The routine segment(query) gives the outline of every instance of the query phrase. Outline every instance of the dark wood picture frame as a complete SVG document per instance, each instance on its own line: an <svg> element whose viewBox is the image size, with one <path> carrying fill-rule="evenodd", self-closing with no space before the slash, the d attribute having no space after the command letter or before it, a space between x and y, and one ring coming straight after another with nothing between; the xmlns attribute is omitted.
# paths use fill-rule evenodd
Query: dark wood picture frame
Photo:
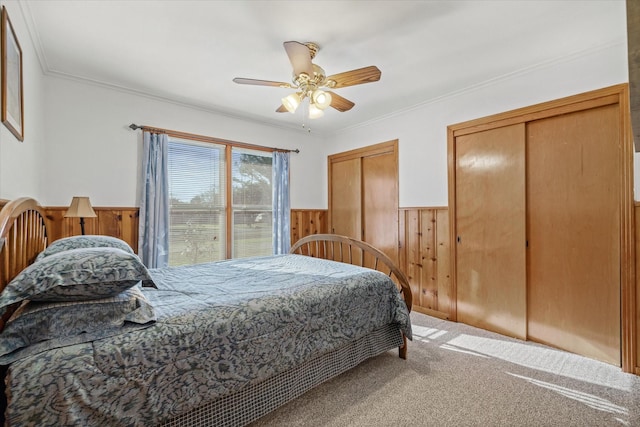
<svg viewBox="0 0 640 427"><path fill-rule="evenodd" d="M24 140L24 103L23 88L22 51L5 7L3 6L2 11L0 31L1 35L1 83L2 87L1 110L1 119L3 123L20 142Z"/></svg>

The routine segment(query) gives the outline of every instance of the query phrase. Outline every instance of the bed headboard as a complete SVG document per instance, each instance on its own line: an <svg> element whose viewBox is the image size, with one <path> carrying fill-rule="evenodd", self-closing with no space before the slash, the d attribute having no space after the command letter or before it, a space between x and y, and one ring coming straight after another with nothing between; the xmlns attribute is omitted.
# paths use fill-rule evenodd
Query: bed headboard
<svg viewBox="0 0 640 427"><path fill-rule="evenodd" d="M25 268L33 262L38 254L47 246L47 236L46 223L42 207L35 199L24 197L9 201L0 212L0 293L7 284ZM0 321L0 331L3 327L5 321L14 311L10 308L2 317Z"/></svg>
<svg viewBox="0 0 640 427"><path fill-rule="evenodd" d="M407 277L388 256L367 242L362 241L345 236L333 234L315 234L301 238L290 248L290 253L317 257L371 268L382 272L391 277L398 286L409 311L412 307L412 291Z"/></svg>

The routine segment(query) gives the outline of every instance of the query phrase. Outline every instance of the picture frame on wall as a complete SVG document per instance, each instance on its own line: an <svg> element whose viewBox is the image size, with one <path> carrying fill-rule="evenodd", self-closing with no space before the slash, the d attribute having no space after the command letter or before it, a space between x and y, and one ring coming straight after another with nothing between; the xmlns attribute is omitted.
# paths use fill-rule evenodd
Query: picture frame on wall
<svg viewBox="0 0 640 427"><path fill-rule="evenodd" d="M22 51L16 35L9 18L6 8L2 6L1 17L0 37L1 43L1 86L2 90L1 105L1 121L19 141L24 141L24 110L23 87L22 58Z"/></svg>

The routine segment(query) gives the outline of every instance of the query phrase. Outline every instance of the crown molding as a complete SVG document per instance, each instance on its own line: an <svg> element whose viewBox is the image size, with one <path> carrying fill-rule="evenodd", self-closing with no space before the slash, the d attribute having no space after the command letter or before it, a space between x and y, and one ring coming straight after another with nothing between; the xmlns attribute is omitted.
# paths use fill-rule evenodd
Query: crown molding
<svg viewBox="0 0 640 427"><path fill-rule="evenodd" d="M413 105L354 125L341 128L327 133L327 136L333 136L340 132L352 131L411 112L422 109L426 106L450 99L465 95L533 72L542 69L551 67L565 63L605 50L611 49L618 46L625 45L626 41L622 41L618 40L602 44L578 51L549 60L540 62L481 82L434 97Z"/></svg>
<svg viewBox="0 0 640 427"><path fill-rule="evenodd" d="M84 77L55 70L49 66L31 11L28 1L18 1L26 25L39 62L44 75L67 79L147 98L240 120L249 121L283 130L307 133L311 131L296 124L279 122L254 115L249 115L221 109L183 99L179 99ZM408 107L352 125L329 130L312 131L317 136L327 138L343 132L353 131L406 114L436 103L468 94L539 70L575 60L608 49L625 44L627 40L617 40L573 52L573 53L537 63L475 84L440 95L435 96Z"/></svg>
<svg viewBox="0 0 640 427"><path fill-rule="evenodd" d="M45 75L50 69L42 44L39 34L36 28L35 22L28 2L20 1L18 4L30 38L40 65L42 71Z"/></svg>

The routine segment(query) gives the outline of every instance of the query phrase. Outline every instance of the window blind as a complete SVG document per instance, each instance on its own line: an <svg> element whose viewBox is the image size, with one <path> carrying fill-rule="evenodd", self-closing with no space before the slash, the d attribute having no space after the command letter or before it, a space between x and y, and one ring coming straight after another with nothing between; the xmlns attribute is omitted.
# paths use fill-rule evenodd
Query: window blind
<svg viewBox="0 0 640 427"><path fill-rule="evenodd" d="M169 142L169 152L168 156L170 211L169 265L193 264L226 259L226 183L225 146L184 141L171 138Z"/></svg>
<svg viewBox="0 0 640 427"><path fill-rule="evenodd" d="M262 151L194 141L170 138L168 158L170 210L169 265L183 265L222 260L230 253L233 258L268 255L273 254L272 154ZM226 149L231 149L231 164L226 164ZM227 168L230 168L231 182L227 182ZM231 248L225 247L230 235ZM227 221L227 212L231 212L231 221Z"/></svg>

